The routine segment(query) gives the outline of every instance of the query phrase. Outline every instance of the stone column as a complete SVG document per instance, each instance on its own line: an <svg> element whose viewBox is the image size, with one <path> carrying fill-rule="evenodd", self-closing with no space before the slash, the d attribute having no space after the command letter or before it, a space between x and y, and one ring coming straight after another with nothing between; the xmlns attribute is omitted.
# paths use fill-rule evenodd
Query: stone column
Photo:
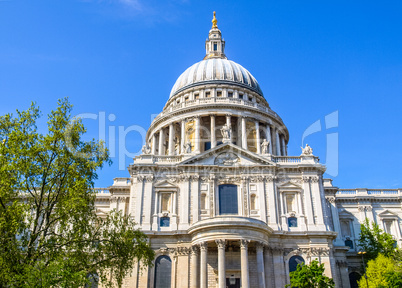
<svg viewBox="0 0 402 288"><path fill-rule="evenodd" d="M174 123L170 123L169 128L169 154L170 156L174 155L175 145L174 141L175 135Z"/></svg>
<svg viewBox="0 0 402 288"><path fill-rule="evenodd" d="M282 151L281 149L282 153L282 156L286 156L286 146L285 141L285 137L284 134L281 138L282 142Z"/></svg>
<svg viewBox="0 0 402 288"><path fill-rule="evenodd" d="M191 273L190 284L190 288L197 288L199 287L198 282L198 277L199 271L198 264L199 248L196 246L192 246L191 249Z"/></svg>
<svg viewBox="0 0 402 288"><path fill-rule="evenodd" d="M200 244L200 287L203 288L207 288L208 277L207 264L207 242L204 242Z"/></svg>
<svg viewBox="0 0 402 288"><path fill-rule="evenodd" d="M260 138L259 121L257 120L255 121L256 137L256 143L257 153L260 154L261 154L261 143Z"/></svg>
<svg viewBox="0 0 402 288"><path fill-rule="evenodd" d="M156 153L156 137L155 132L152 136L152 155L155 155Z"/></svg>
<svg viewBox="0 0 402 288"><path fill-rule="evenodd" d="M275 182L274 176L270 175L266 177L266 178L267 200L269 213L269 226L275 230L279 229L278 225L278 221L277 212L278 211L277 206L277 198L275 189L275 185L274 180Z"/></svg>
<svg viewBox="0 0 402 288"><path fill-rule="evenodd" d="M275 133L276 147L276 154L277 156L281 156L280 143L279 134L278 129L275 129Z"/></svg>
<svg viewBox="0 0 402 288"><path fill-rule="evenodd" d="M248 253L248 245L250 241L242 239L241 242L240 246L241 250L241 278L242 288L249 288L249 272Z"/></svg>
<svg viewBox="0 0 402 288"><path fill-rule="evenodd" d="M225 240L221 239L215 241L218 247L218 287L221 288L225 288L226 286L226 279L225 260Z"/></svg>
<svg viewBox="0 0 402 288"><path fill-rule="evenodd" d="M200 152L200 118L201 117L197 116L195 118L195 135L194 140L195 138L194 152Z"/></svg>
<svg viewBox="0 0 402 288"><path fill-rule="evenodd" d="M181 145L180 150L182 154L186 152L184 151L185 139L185 120L184 118L181 122Z"/></svg>
<svg viewBox="0 0 402 288"><path fill-rule="evenodd" d="M335 196L327 196L326 199L330 205L331 212L333 224L334 231L338 233L334 243L337 246L344 246L344 242L342 240L341 229L339 217L338 210L336 206L336 200Z"/></svg>
<svg viewBox="0 0 402 288"><path fill-rule="evenodd" d="M302 177L303 186L303 190L305 199L304 199L306 207L305 215L307 219L307 226L308 230L313 230L315 229L314 224L314 219L312 203L312 195L310 187L310 177L306 176Z"/></svg>
<svg viewBox="0 0 402 288"><path fill-rule="evenodd" d="M267 123L266 130L267 141L269 141L269 154L272 154L273 152L272 147L273 145L271 137L271 131L269 123L268 125Z"/></svg>
<svg viewBox="0 0 402 288"><path fill-rule="evenodd" d="M265 273L264 265L264 261L263 252L264 246L262 242L257 242L256 245L256 249L257 265L258 288L266 288L265 281L265 277L264 273Z"/></svg>
<svg viewBox="0 0 402 288"><path fill-rule="evenodd" d="M164 143L164 136L163 129L162 127L159 131L159 149L158 154L160 155L164 155L163 151L164 145L163 147Z"/></svg>
<svg viewBox="0 0 402 288"><path fill-rule="evenodd" d="M319 182L319 176L314 176L312 177L311 178L311 192L312 196L314 199L315 205L314 210L316 214L316 215L313 216L317 216L316 221L317 228L320 228L320 230L324 230L326 229L324 223L324 215L321 194Z"/></svg>
<svg viewBox="0 0 402 288"><path fill-rule="evenodd" d="M247 149L247 139L246 122L246 118L244 117L242 117L242 124L241 122L242 126L242 147L243 149Z"/></svg>
<svg viewBox="0 0 402 288"><path fill-rule="evenodd" d="M211 134L211 148L217 147L216 146L216 132L215 127L216 129L215 122L215 115L211 115L210 117L211 127L210 126Z"/></svg>

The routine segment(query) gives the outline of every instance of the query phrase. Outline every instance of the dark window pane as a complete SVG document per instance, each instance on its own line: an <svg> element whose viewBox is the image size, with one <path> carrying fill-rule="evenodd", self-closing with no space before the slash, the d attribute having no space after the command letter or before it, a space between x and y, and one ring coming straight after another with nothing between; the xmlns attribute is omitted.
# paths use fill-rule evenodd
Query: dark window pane
<svg viewBox="0 0 402 288"><path fill-rule="evenodd" d="M228 214L238 214L238 207L237 190L237 186L235 185L227 184L225 185L220 185L219 188L219 210L221 215Z"/></svg>
<svg viewBox="0 0 402 288"><path fill-rule="evenodd" d="M351 248L349 249L353 249L353 241L349 239L348 239L346 240L345 241L345 246L347 246Z"/></svg>
<svg viewBox="0 0 402 288"><path fill-rule="evenodd" d="M297 218L295 217L289 217L288 220L288 226L291 227L297 227Z"/></svg>
<svg viewBox="0 0 402 288"><path fill-rule="evenodd" d="M171 259L167 256L161 256L156 259L155 264L155 283L154 287L161 288L171 288Z"/></svg>
<svg viewBox="0 0 402 288"><path fill-rule="evenodd" d="M300 264L300 265L305 262L303 258L300 256L292 256L289 261L289 272L292 272L297 270L297 265Z"/></svg>
<svg viewBox="0 0 402 288"><path fill-rule="evenodd" d="M205 144L204 149L205 147L204 151L206 151L210 149L211 149L211 142L205 142Z"/></svg>
<svg viewBox="0 0 402 288"><path fill-rule="evenodd" d="M169 227L170 225L170 218L168 217L161 217L160 220L160 227Z"/></svg>

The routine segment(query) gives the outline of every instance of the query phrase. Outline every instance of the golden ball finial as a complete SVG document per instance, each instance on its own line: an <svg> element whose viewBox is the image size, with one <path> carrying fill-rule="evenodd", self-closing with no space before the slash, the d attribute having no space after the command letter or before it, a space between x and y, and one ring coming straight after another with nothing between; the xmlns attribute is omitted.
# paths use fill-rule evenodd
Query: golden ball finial
<svg viewBox="0 0 402 288"><path fill-rule="evenodd" d="M216 18L216 13L214 10L213 14L214 16L213 17L212 24L213 22L212 28L218 28L217 23L218 22Z"/></svg>

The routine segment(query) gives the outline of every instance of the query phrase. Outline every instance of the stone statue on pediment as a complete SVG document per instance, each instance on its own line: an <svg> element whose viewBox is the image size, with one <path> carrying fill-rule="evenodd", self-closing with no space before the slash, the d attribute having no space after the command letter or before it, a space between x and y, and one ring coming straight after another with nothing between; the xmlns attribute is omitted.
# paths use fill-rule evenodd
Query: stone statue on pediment
<svg viewBox="0 0 402 288"><path fill-rule="evenodd" d="M221 129L220 128L223 139L223 143L224 142L230 141L231 135L231 127L228 125L226 124L225 123Z"/></svg>
<svg viewBox="0 0 402 288"><path fill-rule="evenodd" d="M263 142L261 144L261 150L262 154L268 154L269 151L268 150L270 143L270 141L268 141L265 139L263 139Z"/></svg>
<svg viewBox="0 0 402 288"><path fill-rule="evenodd" d="M144 154L149 154L151 153L151 149L148 144L145 144L142 148L143 155Z"/></svg>
<svg viewBox="0 0 402 288"><path fill-rule="evenodd" d="M188 154L192 152L191 151L192 146L190 141L188 141L184 144L183 149L184 147L184 152Z"/></svg>
<svg viewBox="0 0 402 288"><path fill-rule="evenodd" d="M313 151L311 147L307 144L306 144L305 148L301 147L302 151L302 155L312 155Z"/></svg>

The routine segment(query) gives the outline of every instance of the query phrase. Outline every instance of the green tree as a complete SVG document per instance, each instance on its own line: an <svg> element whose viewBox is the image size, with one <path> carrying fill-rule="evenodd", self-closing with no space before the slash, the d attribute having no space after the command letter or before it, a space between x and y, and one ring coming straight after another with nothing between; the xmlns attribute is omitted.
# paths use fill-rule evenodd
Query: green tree
<svg viewBox="0 0 402 288"><path fill-rule="evenodd" d="M324 264L319 264L318 260L313 260L310 265L302 264L298 264L297 270L290 273L290 284L286 285L286 287L311 288L331 288L335 287L334 280L324 275Z"/></svg>
<svg viewBox="0 0 402 288"><path fill-rule="evenodd" d="M402 271L397 265L396 261L391 257L387 257L380 252L376 258L368 261L366 271L369 288L391 288L402 287ZM366 281L363 276L359 281L359 287L367 287Z"/></svg>
<svg viewBox="0 0 402 288"><path fill-rule="evenodd" d="M361 231L359 237L359 245L361 248L361 250L366 252L365 257L368 261L376 258L380 252L381 253L388 257L393 255L395 251L394 242L395 242L393 238L390 234L386 233L380 229L378 225L374 222L370 223L367 217L362 225L361 223Z"/></svg>
<svg viewBox="0 0 402 288"><path fill-rule="evenodd" d="M108 153L103 144L95 141L83 141L82 137L86 130L80 119L72 120L71 114L72 106L66 98L58 101L58 108L49 114L47 124L48 130L45 134L39 133L36 124L41 115L38 108L34 103L27 111L18 111L16 116L9 114L0 117L0 281L0 287L83 287L89 278L99 278L104 286L121 286L123 278L132 270L135 261L140 261L145 265L149 265L154 257L154 253L149 246L147 236L135 229L132 219L114 211L101 220L96 214L94 203L95 198L94 181L97 177L97 170L110 162Z"/></svg>

